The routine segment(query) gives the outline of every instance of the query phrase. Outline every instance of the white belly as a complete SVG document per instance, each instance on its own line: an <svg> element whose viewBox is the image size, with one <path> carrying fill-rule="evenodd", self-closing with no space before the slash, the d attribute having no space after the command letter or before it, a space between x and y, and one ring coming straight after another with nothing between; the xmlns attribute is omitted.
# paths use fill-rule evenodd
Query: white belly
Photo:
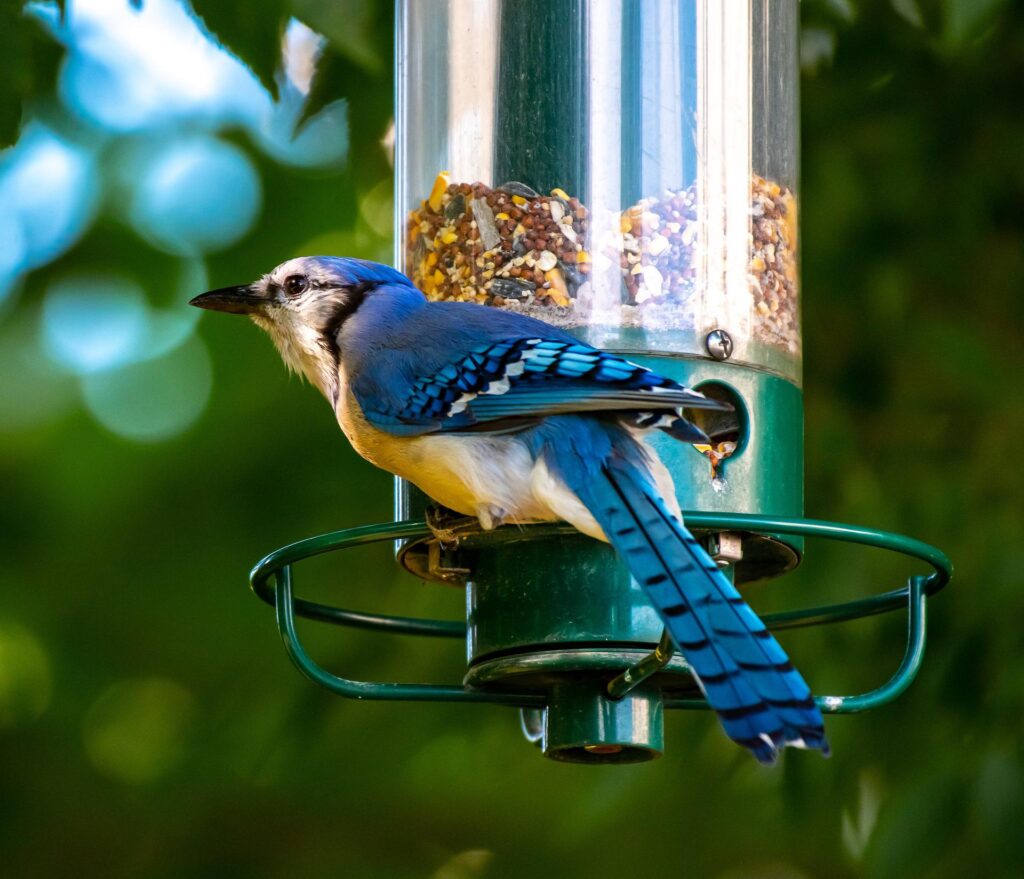
<svg viewBox="0 0 1024 879"><path fill-rule="evenodd" d="M492 436L435 434L416 437L396 437L371 425L364 417L347 389L343 389L337 411L338 422L355 450L376 466L410 481L437 502L459 513L478 517L485 530L504 524L555 521L566 521L582 532L601 540L606 539L600 527L579 499L560 478L552 474L542 460L535 461L526 446L515 434ZM652 455L651 467L656 483L674 512L678 511L672 479L664 465Z"/></svg>
<svg viewBox="0 0 1024 879"><path fill-rule="evenodd" d="M488 529L501 524L566 520L584 532L603 540L603 533L581 502L561 481L550 474L542 461L535 461L527 448L516 436L428 435L417 437L396 437L369 424L348 393L337 410L338 422L355 450L373 464L410 481L437 502L459 513L478 517L483 527Z"/></svg>

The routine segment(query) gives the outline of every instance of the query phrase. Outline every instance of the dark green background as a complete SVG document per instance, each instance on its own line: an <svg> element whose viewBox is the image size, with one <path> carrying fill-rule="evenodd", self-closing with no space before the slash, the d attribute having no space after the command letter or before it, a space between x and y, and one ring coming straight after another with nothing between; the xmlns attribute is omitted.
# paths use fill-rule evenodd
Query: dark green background
<svg viewBox="0 0 1024 879"><path fill-rule="evenodd" d="M724 739L710 715L670 713L665 759L641 766L593 768L547 762L521 739L513 712L500 708L348 703L300 679L284 657L270 611L246 590L249 566L271 548L314 533L391 518L391 481L348 450L321 398L286 374L267 340L242 321L209 316L199 329L213 356L213 396L197 424L169 442L136 445L106 432L76 407L31 426L0 425L0 871L6 877L436 877L444 879L523 877L1012 877L1024 874L1024 638L1024 555L1020 451L1024 235L1024 22L1021 4L998 0L804 2L802 239L809 515L905 532L946 549L958 568L952 587L933 602L928 656L920 679L900 702L873 714L829 719L833 758L791 752L777 769L764 769ZM334 72L322 86L350 99L350 162L337 172L298 172L258 158L265 194L257 231L208 261L211 286L246 281L315 240L339 253L387 259L390 244L368 224L391 172L380 143L390 111L390 4L317 3L269 4L267 14L359 7L365 41L338 36ZM818 692L859 692L883 681L899 661L904 623L886 618L785 635L785 645ZM167 299L167 261L105 213L74 250L32 274L0 311L2 345L35 348L41 289L57 274L80 265L128 263L154 299ZM463 594L400 576L381 547L311 564L298 583L310 594L376 609L459 617ZM462 665L458 646L307 628L310 645L326 665L356 675L404 680L457 679ZM813 545L801 571L751 597L764 610L892 588L910 570L871 553ZM6 53L5 101L27 98L33 112L54 114L52 72L33 79L19 54ZM246 58L253 52L229 15L220 32ZM0 377L11 393L33 367L31 358Z"/></svg>

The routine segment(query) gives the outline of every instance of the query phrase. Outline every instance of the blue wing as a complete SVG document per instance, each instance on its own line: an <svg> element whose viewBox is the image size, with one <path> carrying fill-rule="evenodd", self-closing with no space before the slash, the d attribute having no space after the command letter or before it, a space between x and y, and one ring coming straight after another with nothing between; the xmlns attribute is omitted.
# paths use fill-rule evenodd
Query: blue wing
<svg viewBox="0 0 1024 879"><path fill-rule="evenodd" d="M365 376L353 389L368 420L379 428L401 435L474 430L516 430L549 415L586 412L605 412L627 417L639 427L657 427L693 443L706 440L700 432L681 417L681 408L728 408L726 404L708 398L646 368L555 333L534 336L516 336L482 342L462 352L453 352L440 368L408 378L376 375ZM416 370L415 362L404 366L406 375ZM390 383L385 393L381 382Z"/></svg>

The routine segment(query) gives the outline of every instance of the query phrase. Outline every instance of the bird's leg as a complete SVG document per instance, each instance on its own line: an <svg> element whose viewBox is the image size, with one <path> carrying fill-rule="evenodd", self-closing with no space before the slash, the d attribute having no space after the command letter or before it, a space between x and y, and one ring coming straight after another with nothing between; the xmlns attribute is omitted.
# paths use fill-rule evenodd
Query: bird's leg
<svg viewBox="0 0 1024 879"><path fill-rule="evenodd" d="M441 506L428 506L425 512L425 521L434 538L428 545L428 571L434 577L442 581L455 584L464 583L470 573L469 569L452 563L450 552L456 549L462 536L479 530L479 524L476 518L461 515Z"/></svg>
<svg viewBox="0 0 1024 879"><path fill-rule="evenodd" d="M425 522L438 544L445 548L453 549L457 547L461 537L479 530L480 524L476 517L462 515L442 506L431 505L427 507L425 514Z"/></svg>

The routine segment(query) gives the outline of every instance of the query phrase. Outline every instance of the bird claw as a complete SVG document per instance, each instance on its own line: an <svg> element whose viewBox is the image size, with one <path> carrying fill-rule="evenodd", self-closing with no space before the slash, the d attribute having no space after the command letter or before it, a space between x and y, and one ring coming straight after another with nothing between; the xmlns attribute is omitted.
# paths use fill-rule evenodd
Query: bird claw
<svg viewBox="0 0 1024 879"><path fill-rule="evenodd" d="M425 522L437 542L445 548L456 548L462 537L479 530L479 522L475 517L463 516L444 507L427 507L425 514Z"/></svg>
<svg viewBox="0 0 1024 879"><path fill-rule="evenodd" d="M428 570L435 577L446 582L460 582L465 580L470 573L469 569L448 564L446 556L448 551L456 549L462 537L479 530L479 523L476 518L464 516L442 507L428 507L425 513L425 521L434 538L428 546Z"/></svg>

